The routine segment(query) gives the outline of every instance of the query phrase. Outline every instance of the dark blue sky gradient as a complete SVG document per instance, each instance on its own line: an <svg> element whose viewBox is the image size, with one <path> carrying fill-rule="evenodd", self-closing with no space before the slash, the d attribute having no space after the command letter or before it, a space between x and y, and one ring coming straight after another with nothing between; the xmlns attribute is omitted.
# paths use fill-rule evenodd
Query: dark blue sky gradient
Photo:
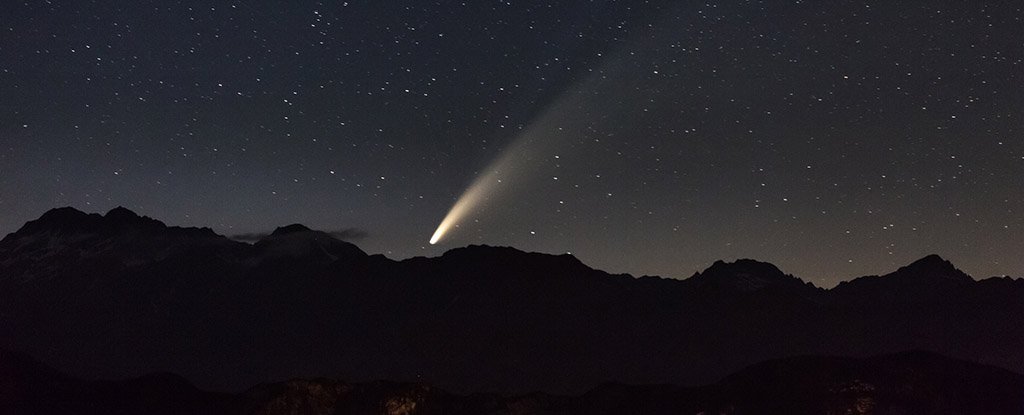
<svg viewBox="0 0 1024 415"><path fill-rule="evenodd" d="M749 257L774 262L786 271L826 287L859 275L886 272L931 252L942 255L976 277L1024 273L1024 110L1024 9L1014 2L807 1L665 2L564 1L540 5L524 2L198 2L32 2L6 4L0 18L0 231L7 234L52 207L68 205L98 213L120 205L175 225L209 226L226 235L263 232L294 221L325 230L357 228L368 234L356 242L367 251L396 258L438 254L454 246L482 243L555 253L571 252L590 265L615 272L684 277L718 259ZM510 184L435 247L426 242L455 199L511 143L529 132L548 142L517 171L502 173Z"/></svg>

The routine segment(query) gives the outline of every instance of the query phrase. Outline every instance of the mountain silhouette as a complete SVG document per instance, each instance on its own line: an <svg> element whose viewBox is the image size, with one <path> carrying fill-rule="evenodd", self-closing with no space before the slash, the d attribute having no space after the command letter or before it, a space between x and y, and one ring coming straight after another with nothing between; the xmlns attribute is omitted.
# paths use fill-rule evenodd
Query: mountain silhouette
<svg viewBox="0 0 1024 415"><path fill-rule="evenodd" d="M702 289L726 290L748 292L767 290L788 291L802 293L809 298L817 297L822 290L816 288L813 284L804 282L798 278L784 273L772 264L749 259L740 259L731 263L716 261L706 270L695 274L685 281Z"/></svg>
<svg viewBox="0 0 1024 415"><path fill-rule="evenodd" d="M550 255L482 245L452 249L439 257L392 260L301 225L284 226L252 244L234 241L205 228L173 228L120 207L102 215L56 208L0 240L0 348L22 351L76 377L126 378L152 372L176 372L205 389L235 391L255 384L300 376L429 383L456 393L485 392L578 394L603 383L698 385L713 383L730 373L759 362L798 355L868 356L919 349L1021 372L1024 363L1024 279L999 278L976 281L937 256L928 256L888 275L861 277L826 291L787 274L771 264L750 260L717 263L685 280L610 274L587 266L571 255Z"/></svg>
<svg viewBox="0 0 1024 415"><path fill-rule="evenodd" d="M259 256L266 258L273 258L288 257L318 264L325 264L338 261L350 264L365 258L367 254L353 244L336 239L328 233L312 230L300 224L294 224L275 229L272 233L256 242L255 246Z"/></svg>

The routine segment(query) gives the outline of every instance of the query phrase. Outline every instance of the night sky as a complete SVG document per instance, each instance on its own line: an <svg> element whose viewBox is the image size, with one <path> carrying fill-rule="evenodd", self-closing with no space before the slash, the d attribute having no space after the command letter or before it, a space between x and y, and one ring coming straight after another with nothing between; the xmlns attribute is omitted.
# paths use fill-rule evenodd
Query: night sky
<svg viewBox="0 0 1024 415"><path fill-rule="evenodd" d="M172 225L207 226L224 235L258 234L294 222L345 235L368 252L400 259L480 243L553 253L571 252L589 265L613 272L685 277L719 259L757 258L824 287L861 275L889 272L929 253L938 253L976 277L1024 273L1024 6L1015 1L828 1L646 2L635 1L475 2L377 1L360 2L48 1L4 2L0 16L0 233L7 234L53 207L68 205L96 213L121 205ZM435 246L427 241L456 200L479 176L489 191Z"/></svg>

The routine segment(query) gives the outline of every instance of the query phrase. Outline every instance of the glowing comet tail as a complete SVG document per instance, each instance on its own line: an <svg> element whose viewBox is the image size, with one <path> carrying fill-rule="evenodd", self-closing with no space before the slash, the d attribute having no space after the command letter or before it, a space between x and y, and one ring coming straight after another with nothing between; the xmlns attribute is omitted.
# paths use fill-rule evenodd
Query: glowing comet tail
<svg viewBox="0 0 1024 415"><path fill-rule="evenodd" d="M436 244L459 222L472 212L479 203L491 200L498 188L504 193L514 189L508 187L521 186L529 182L529 177L543 170L543 159L566 142L566 135L574 129L597 128L604 118L594 116L604 111L607 101L622 101L621 106L628 107L629 102L640 102L629 94L635 93L624 86L609 81L609 79L625 79L627 66L618 64L628 55L617 52L614 58L607 58L602 68L578 82L576 87L566 89L532 121L528 126L471 185L454 204L430 238L429 243ZM622 98L615 100L607 98L595 99L595 91L601 91L609 96ZM610 117L607 122L613 122L618 118Z"/></svg>
<svg viewBox="0 0 1024 415"><path fill-rule="evenodd" d="M497 190L509 191L513 187L527 183L531 175L536 175L543 155L558 147L564 138L560 127L571 114L579 109L588 97L575 93L565 92L551 105L514 140L488 168L484 173L477 177L451 208L430 239L430 244L436 244L460 221L473 211L478 204L490 200Z"/></svg>
<svg viewBox="0 0 1024 415"><path fill-rule="evenodd" d="M502 157L492 164L492 168L486 173L476 179L457 201L449 211L430 238L429 243L435 244L458 222L470 212L473 207L482 201L487 199L495 189L495 185L499 182L498 178L503 167L511 167L515 154L519 153L526 144L526 140L519 139Z"/></svg>
<svg viewBox="0 0 1024 415"><path fill-rule="evenodd" d="M479 197L485 190L483 185L478 179L471 188L464 193L451 209L439 225L431 237L429 243L436 244L455 223L464 216L472 205L475 204Z"/></svg>

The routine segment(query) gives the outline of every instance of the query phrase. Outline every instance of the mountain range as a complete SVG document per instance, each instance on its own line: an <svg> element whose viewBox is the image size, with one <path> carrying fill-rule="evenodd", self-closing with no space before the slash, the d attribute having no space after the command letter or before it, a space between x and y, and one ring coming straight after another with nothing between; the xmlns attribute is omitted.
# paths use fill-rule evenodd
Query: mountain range
<svg viewBox="0 0 1024 415"><path fill-rule="evenodd" d="M727 414L1020 414L1024 409L1024 375L919 351L913 351L864 359L802 356L763 362L726 377L712 385L696 386L602 384L580 395L566 396L538 393L511 396L489 393L455 394L421 383L384 382L350 383L329 378L299 379L257 385L237 393L207 392L172 374L158 373L129 379L87 381L66 376L21 353L0 353L0 401L7 415L33 414L260 415L441 415L516 415Z"/></svg>
<svg viewBox="0 0 1024 415"><path fill-rule="evenodd" d="M767 360L813 355L862 357L921 350L1023 373L1024 362L1024 280L1005 277L975 280L938 256L930 255L888 274L858 278L829 289L818 288L759 260L717 262L685 280L611 274L590 268L572 256L529 253L506 247L472 246L450 250L439 257L392 260L301 225L284 226L252 244L235 241L204 228L173 228L120 207L100 216L61 207L48 212L0 240L0 349L21 351L69 375L86 379L134 377L157 372L174 372L208 390L241 391L253 385L297 377L346 379L358 383L380 379L427 384L456 393L525 394L533 391L576 396L608 382L633 384L710 385L739 370Z"/></svg>

